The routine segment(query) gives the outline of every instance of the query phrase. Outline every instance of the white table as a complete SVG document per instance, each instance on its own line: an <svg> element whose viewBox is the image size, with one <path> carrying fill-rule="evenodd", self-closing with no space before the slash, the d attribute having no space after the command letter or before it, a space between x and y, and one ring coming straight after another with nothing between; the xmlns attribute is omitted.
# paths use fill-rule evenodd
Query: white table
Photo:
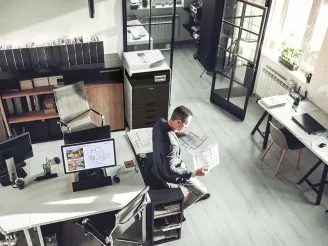
<svg viewBox="0 0 328 246"><path fill-rule="evenodd" d="M40 226L53 223L70 220L106 212L119 210L131 201L135 196L141 192L145 185L140 172L132 171L125 171L124 167L122 166L119 175L122 182L106 187L77 192L73 192L71 183L73 179L74 174L64 175L63 164L59 164L57 168L53 166L52 171L58 173L59 177L39 182L33 181L36 176L42 175L42 164L47 156L51 158L57 156L62 159L60 146L64 144L63 141L52 142L33 145L34 157L27 161L27 168L26 186L24 190L13 189L12 187L4 187L0 188L0 194L1 198L0 207L0 225L7 233L24 230L29 245L32 245L28 231L28 228L36 227L38 231L41 245L43 245L43 241ZM125 131L111 133L115 141L117 165L123 165L124 161L130 160L134 159L134 154L127 137ZM107 174L111 176L115 175L119 168L116 167L112 168L107 168ZM143 228L145 225L145 212L143 213ZM145 238L145 232L143 229L143 241ZM9 198L3 200L4 196Z"/></svg>
<svg viewBox="0 0 328 246"><path fill-rule="evenodd" d="M127 45L132 45L149 44L150 42L150 50L154 49L153 48L153 39L151 36L149 39L149 34L148 32L138 19L134 20L132 20L127 22ZM141 39L133 39L132 33L128 31L134 31L138 33L144 34L145 35L139 38ZM133 25L134 26L129 26L129 25Z"/></svg>
<svg viewBox="0 0 328 246"><path fill-rule="evenodd" d="M311 103L310 101L306 100L301 101L299 105L296 110L292 107L293 103L293 99L288 95L284 95L286 101L285 105L281 107L271 108L267 108L260 100L258 103L265 111L253 130L252 135L256 132L263 121L268 114L268 118L265 135L261 134L264 138L263 149L265 149L267 145L268 138L270 130L270 126L268 122L272 120L272 116L274 118L282 125L286 128L296 137L312 152L317 156L319 160L317 164L298 182L299 184L305 181L309 184L314 191L318 194L316 202L316 206L320 204L328 169L328 131L314 135L310 135L301 128L292 120L292 116L294 116L306 113L310 115L321 124L327 128L328 124L328 115ZM323 161L326 164L323 173L322 178L320 183L314 185L309 182L307 178ZM327 147L321 148L320 149L318 145L321 143L326 143ZM313 186L320 186L319 190L315 190Z"/></svg>

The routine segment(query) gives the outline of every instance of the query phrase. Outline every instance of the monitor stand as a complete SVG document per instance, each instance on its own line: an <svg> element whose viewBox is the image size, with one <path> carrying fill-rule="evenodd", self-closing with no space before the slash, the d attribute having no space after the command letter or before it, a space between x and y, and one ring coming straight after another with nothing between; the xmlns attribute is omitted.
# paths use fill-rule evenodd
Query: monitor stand
<svg viewBox="0 0 328 246"><path fill-rule="evenodd" d="M26 166L26 163L24 161L16 164L15 163L16 173L18 174L16 174L18 178L24 178L28 175L22 167ZM0 185L3 186L7 186L12 185L12 183L9 177L9 174L7 173L1 176L0 177Z"/></svg>

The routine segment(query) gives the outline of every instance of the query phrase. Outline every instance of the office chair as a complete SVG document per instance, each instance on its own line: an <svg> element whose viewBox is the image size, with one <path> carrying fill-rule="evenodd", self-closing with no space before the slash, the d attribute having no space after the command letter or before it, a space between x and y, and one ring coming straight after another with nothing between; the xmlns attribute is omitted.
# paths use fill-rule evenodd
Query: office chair
<svg viewBox="0 0 328 246"><path fill-rule="evenodd" d="M10 233L8 234L4 231L2 227L0 225L0 245L3 246L11 246L16 245L17 241L16 235L14 233Z"/></svg>
<svg viewBox="0 0 328 246"><path fill-rule="evenodd" d="M84 82L78 82L71 85L68 85L54 90L54 95L60 119L59 122L61 129L64 134L66 133L79 131L97 127L97 125L91 121L90 113L93 112L101 118L103 127L105 119L104 116L95 110L90 108L85 96L84 87Z"/></svg>
<svg viewBox="0 0 328 246"><path fill-rule="evenodd" d="M116 242L122 242L140 245L142 245L139 241L117 238L120 236L136 221L141 219L142 215L145 211L145 208L147 204L147 193L150 187L145 187L136 197L121 210L115 215L115 225L108 228L102 225L105 223L103 215L96 216L89 218L85 218L76 222L79 225L84 228L85 235L90 234L94 237L104 245L116 246L115 245ZM143 228L144 231L147 228Z"/></svg>
<svg viewBox="0 0 328 246"><path fill-rule="evenodd" d="M299 164L301 155L301 151L305 146L291 133L285 128L279 129L270 122L271 127L271 131L272 141L267 148L261 158L261 160L263 160L269 151L273 144L274 143L276 143L281 149L281 156L278 164L276 169L274 173L274 176L276 176L279 170L285 156L288 149L293 150L299 150L296 166L297 171L299 168Z"/></svg>

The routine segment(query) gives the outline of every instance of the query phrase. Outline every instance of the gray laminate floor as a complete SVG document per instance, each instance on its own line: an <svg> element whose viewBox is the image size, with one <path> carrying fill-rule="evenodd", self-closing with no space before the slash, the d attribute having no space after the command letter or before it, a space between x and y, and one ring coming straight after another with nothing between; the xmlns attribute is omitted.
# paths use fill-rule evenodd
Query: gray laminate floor
<svg viewBox="0 0 328 246"><path fill-rule="evenodd" d="M250 101L245 121L241 122L209 102L211 83L211 77L205 74L200 78L202 69L192 57L194 50L193 45L178 45L175 50L171 108L182 104L191 108L195 115L192 123L217 140L220 146L220 152L221 164L202 179L212 196L209 200L195 204L186 211L187 221L183 224L181 240L166 245L262 245L328 245L328 218L325 212L325 208L328 204L328 193L324 195L321 206L314 207L315 193L305 184L298 186L297 182L317 160L309 151L305 150L301 159L300 170L295 170L296 153L292 152L287 153L287 158L283 164L277 177L272 176L279 159L279 150L276 146L270 151L264 162L258 160L263 152L261 148L262 140L259 134L251 138L250 133L263 111L256 103L255 97ZM319 181L320 171L310 178L314 181Z"/></svg>
<svg viewBox="0 0 328 246"><path fill-rule="evenodd" d="M201 128L203 132L215 138L220 146L220 153L221 163L205 177L201 179L207 187L211 195L210 199L196 204L188 209L185 214L187 219L182 228L182 239L164 245L180 246L200 245L204 246L225 245L255 245L264 246L293 245L297 246L306 245L328 245L328 218L325 212L325 207L328 207L328 194L324 195L321 206L314 206L315 194L306 184L298 186L297 182L317 160L309 151L305 150L301 159L300 170L295 170L296 152L287 152L287 158L284 162L277 177L272 176L279 158L279 150L276 146L272 148L264 162L258 161L262 151L262 138L258 135L251 137L250 133L263 111L256 103L255 97L251 99L249 105L245 121L241 122L224 111L209 102L211 83L211 77L205 73L200 79L202 69L192 57L195 48L193 44L177 45L175 50L171 108L181 105L186 105L193 111L195 116L192 124L196 127ZM68 230L66 241L66 245L99 245L99 243L89 237L83 237L82 232L76 233L72 231L76 229ZM314 182L319 180L320 173L316 172L311 178Z"/></svg>

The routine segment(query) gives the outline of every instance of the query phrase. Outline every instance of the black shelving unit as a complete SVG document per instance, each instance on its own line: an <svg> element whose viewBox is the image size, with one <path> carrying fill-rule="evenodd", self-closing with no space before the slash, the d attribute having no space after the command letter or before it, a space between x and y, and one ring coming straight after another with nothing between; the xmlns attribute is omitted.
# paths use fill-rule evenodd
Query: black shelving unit
<svg viewBox="0 0 328 246"><path fill-rule="evenodd" d="M188 13L190 13L190 9L191 8L187 7L183 9Z"/></svg>
<svg viewBox="0 0 328 246"><path fill-rule="evenodd" d="M149 195L151 199L151 203L147 205L147 231L148 239L152 245L155 245L177 240L181 238L182 221L183 209L183 204L184 196L180 188L175 189L153 190L149 190Z"/></svg>
<svg viewBox="0 0 328 246"><path fill-rule="evenodd" d="M193 36L193 30L191 29L191 25L189 24L183 24L183 27L187 30L194 41L198 44L199 42L199 40L195 39Z"/></svg>

